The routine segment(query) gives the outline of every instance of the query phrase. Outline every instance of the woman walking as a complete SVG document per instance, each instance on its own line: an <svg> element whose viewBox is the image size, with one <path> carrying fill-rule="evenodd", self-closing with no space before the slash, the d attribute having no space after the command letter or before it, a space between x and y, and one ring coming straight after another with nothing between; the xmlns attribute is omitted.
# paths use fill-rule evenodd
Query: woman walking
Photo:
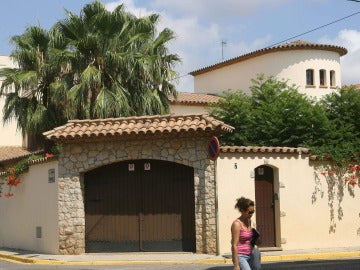
<svg viewBox="0 0 360 270"><path fill-rule="evenodd" d="M232 239L231 240L232 259L234 266L234 270L258 270L260 266L259 262L255 263L256 258L252 256L253 247L252 242L253 232L251 224L251 218L255 212L254 207L254 201L244 197L238 198L235 207L241 212L241 216L232 223L231 230Z"/></svg>

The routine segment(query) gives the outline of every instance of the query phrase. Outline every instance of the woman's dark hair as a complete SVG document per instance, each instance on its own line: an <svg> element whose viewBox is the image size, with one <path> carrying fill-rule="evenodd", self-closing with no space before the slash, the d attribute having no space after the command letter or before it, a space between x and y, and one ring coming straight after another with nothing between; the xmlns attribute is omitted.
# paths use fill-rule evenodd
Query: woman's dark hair
<svg viewBox="0 0 360 270"><path fill-rule="evenodd" d="M237 203L235 204L235 208L236 208L240 211L246 211L250 206L254 206L254 201L251 200L247 198L243 197L237 199Z"/></svg>

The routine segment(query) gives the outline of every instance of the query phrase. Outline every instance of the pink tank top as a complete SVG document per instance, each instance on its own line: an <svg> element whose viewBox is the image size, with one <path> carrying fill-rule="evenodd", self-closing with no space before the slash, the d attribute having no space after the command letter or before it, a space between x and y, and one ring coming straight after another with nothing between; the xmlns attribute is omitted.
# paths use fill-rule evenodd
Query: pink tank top
<svg viewBox="0 0 360 270"><path fill-rule="evenodd" d="M252 251L251 240L253 234L252 230L249 231L245 229L239 219L235 220L240 223L240 232L239 241L237 247L237 253L240 254L250 255Z"/></svg>

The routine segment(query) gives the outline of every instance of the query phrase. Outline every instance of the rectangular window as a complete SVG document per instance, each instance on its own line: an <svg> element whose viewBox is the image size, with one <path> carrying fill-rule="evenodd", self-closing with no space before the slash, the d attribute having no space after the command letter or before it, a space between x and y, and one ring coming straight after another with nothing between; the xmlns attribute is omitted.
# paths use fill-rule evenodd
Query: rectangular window
<svg viewBox="0 0 360 270"><path fill-rule="evenodd" d="M330 86L332 87L336 87L336 85L335 72L336 71L332 70L330 72Z"/></svg>
<svg viewBox="0 0 360 270"><path fill-rule="evenodd" d="M326 70L322 69L319 71L320 86L326 86Z"/></svg>
<svg viewBox="0 0 360 270"><path fill-rule="evenodd" d="M307 69L306 72L306 85L311 86L315 85L314 84L314 70L312 69Z"/></svg>
<svg viewBox="0 0 360 270"><path fill-rule="evenodd" d="M42 227L40 226L36 226L36 238L42 238Z"/></svg>
<svg viewBox="0 0 360 270"><path fill-rule="evenodd" d="M48 183L55 183L55 169L49 169L48 172Z"/></svg>

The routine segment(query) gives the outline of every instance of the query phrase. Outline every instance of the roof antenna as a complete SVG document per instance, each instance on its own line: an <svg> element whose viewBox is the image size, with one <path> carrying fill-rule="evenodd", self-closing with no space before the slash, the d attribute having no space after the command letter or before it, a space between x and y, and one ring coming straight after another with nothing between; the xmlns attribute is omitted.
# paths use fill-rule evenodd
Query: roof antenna
<svg viewBox="0 0 360 270"><path fill-rule="evenodd" d="M224 60L224 46L226 46L227 42L224 40L221 41L222 55L222 60Z"/></svg>

